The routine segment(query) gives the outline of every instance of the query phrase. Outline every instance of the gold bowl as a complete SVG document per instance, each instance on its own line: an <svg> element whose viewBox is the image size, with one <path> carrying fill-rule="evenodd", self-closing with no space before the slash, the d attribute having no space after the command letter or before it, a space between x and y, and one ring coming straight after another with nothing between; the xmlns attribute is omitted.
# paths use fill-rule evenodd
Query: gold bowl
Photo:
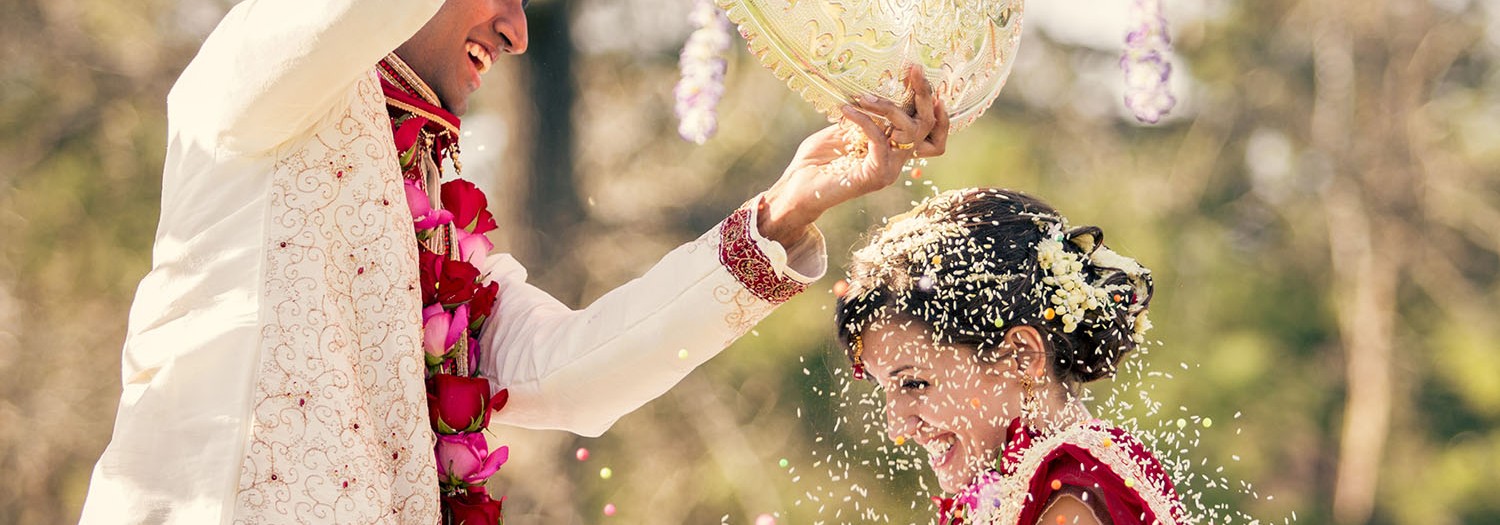
<svg viewBox="0 0 1500 525"><path fill-rule="evenodd" d="M987 109L1002 89L1011 69L1019 41L1024 0L718 0L760 61L819 111L836 120L840 106L868 93L905 103L912 97L902 82L907 64L919 64L950 113L953 132L967 126Z"/></svg>

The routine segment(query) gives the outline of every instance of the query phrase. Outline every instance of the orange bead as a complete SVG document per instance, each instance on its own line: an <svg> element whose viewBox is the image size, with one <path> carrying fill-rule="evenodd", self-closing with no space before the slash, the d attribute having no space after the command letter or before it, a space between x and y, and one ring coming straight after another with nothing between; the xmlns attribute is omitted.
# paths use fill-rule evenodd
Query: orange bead
<svg viewBox="0 0 1500 525"><path fill-rule="evenodd" d="M921 168L914 168L911 172L911 177L914 179L919 179L922 177L923 173Z"/></svg>
<svg viewBox="0 0 1500 525"><path fill-rule="evenodd" d="M981 401L977 398L972 398L969 400L972 407L977 409L981 407Z"/></svg>
<svg viewBox="0 0 1500 525"><path fill-rule="evenodd" d="M1049 321L1054 319L1056 316L1055 310L1052 308L1047 308L1044 312L1044 319Z"/></svg>
<svg viewBox="0 0 1500 525"><path fill-rule="evenodd" d="M1058 480L1054 479L1051 483L1051 488L1054 490L1060 490L1062 487L1062 483Z"/></svg>
<svg viewBox="0 0 1500 525"><path fill-rule="evenodd" d="M1064 516L1060 515L1056 517L1056 523L1059 525L1065 525L1066 523L1066 519Z"/></svg>
<svg viewBox="0 0 1500 525"><path fill-rule="evenodd" d="M849 288L848 280L842 279L834 283L832 291L836 297L843 297Z"/></svg>

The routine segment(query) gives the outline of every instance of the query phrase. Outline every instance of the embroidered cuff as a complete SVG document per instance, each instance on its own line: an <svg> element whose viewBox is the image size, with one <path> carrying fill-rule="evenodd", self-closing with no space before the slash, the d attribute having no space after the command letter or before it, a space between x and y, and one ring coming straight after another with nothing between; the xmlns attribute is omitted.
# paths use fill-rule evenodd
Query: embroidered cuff
<svg viewBox="0 0 1500 525"><path fill-rule="evenodd" d="M814 225L809 225L805 236L793 245L787 246L763 236L758 229L758 210L764 198L763 194L743 206L751 212L748 221L750 234L761 251L771 262L772 268L778 276L786 277L805 284L810 284L818 280L826 273L827 263L825 240L820 230Z"/></svg>
<svg viewBox="0 0 1500 525"><path fill-rule="evenodd" d="M768 240L763 244L756 229L753 207L747 205L733 212L720 226L720 237L719 258L722 265L755 296L773 304L781 304L806 289L806 283L796 278L801 275L789 275L781 269L786 268L786 251L778 243ZM771 251L779 260L774 261L767 251ZM774 246L763 250L765 243ZM817 237L821 248L821 234Z"/></svg>

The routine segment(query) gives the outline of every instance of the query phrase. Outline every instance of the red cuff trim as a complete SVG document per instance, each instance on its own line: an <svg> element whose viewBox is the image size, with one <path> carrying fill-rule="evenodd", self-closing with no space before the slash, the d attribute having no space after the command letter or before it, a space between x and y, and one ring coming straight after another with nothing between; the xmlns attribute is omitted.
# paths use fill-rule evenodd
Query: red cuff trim
<svg viewBox="0 0 1500 525"><path fill-rule="evenodd" d="M755 296L773 304L780 304L805 290L806 285L789 278L777 275L769 259L760 249L751 234L751 212L747 207L734 211L720 226L720 262L731 274Z"/></svg>

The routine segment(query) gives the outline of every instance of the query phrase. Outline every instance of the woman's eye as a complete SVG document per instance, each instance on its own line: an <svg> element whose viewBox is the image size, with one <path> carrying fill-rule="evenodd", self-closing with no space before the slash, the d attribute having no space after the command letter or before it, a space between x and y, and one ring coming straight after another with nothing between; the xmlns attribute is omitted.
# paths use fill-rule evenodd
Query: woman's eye
<svg viewBox="0 0 1500 525"><path fill-rule="evenodd" d="M900 384L901 388L908 390L918 390L926 388L930 384L925 381L917 379L903 379Z"/></svg>

